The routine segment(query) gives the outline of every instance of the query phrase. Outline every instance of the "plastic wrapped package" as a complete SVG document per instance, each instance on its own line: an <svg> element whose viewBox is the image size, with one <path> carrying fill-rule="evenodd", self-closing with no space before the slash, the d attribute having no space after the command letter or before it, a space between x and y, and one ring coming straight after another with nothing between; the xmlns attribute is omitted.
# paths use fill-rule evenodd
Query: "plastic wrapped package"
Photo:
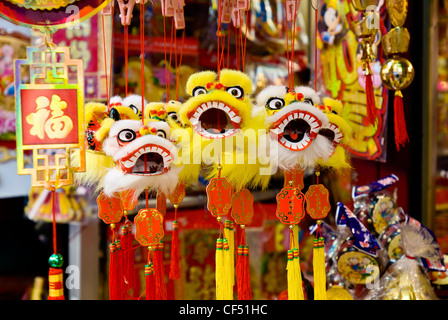
<svg viewBox="0 0 448 320"><path fill-rule="evenodd" d="M341 203L337 203L336 220L340 229L345 223L346 229L340 234L348 235L340 238L341 242L337 249L337 252L334 258L336 264L337 274L335 269L332 276L336 278L340 275L344 279L345 289L352 295L354 299L361 299L365 296L367 287L378 279L382 266L380 255L381 248L376 239L359 220L353 212L348 207Z"/></svg>
<svg viewBox="0 0 448 320"><path fill-rule="evenodd" d="M373 284L369 293L365 298L367 300L436 300L438 299L428 277L425 272L424 266L428 266L440 268L444 268L440 260L440 249L431 232L425 227L420 224L410 223L403 223L400 228L401 230L401 244L404 254L394 263L390 265L377 284Z"/></svg>
<svg viewBox="0 0 448 320"><path fill-rule="evenodd" d="M376 236L380 235L387 230L389 226L399 222L400 219L396 196L389 188L399 180L397 176L392 174L366 185L353 187L352 192L352 197L354 208L354 213L366 228Z"/></svg>

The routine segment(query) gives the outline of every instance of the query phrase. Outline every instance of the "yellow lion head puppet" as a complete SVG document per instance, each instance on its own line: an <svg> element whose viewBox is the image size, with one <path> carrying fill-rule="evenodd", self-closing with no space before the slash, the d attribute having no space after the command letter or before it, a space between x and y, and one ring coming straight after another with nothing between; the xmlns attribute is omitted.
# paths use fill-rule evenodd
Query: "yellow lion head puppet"
<svg viewBox="0 0 448 320"><path fill-rule="evenodd" d="M260 112L265 112L267 115L265 124L268 129L266 135L261 137L259 146L266 149L271 162L275 164L272 168L273 170L280 169L282 172L297 169L306 170L314 167L320 159L328 159L332 151L332 144L324 137L319 135L319 130L328 124L328 117L320 110L313 106L321 100L314 90L308 87L298 87L291 91L286 86L271 85L262 90L257 96L256 102Z"/></svg>
<svg viewBox="0 0 448 320"><path fill-rule="evenodd" d="M332 170L350 169L351 166L347 158L346 151L344 146L348 143L348 140L351 135L351 128L344 118L342 116L343 105L341 101L327 97L322 99L323 105L316 106L323 111L327 116L329 120L328 124L319 130L319 134L327 138L332 144L333 151L330 157L326 160L321 159L318 163L320 167Z"/></svg>
<svg viewBox="0 0 448 320"><path fill-rule="evenodd" d="M171 100L167 102L151 102L145 106L145 119L152 119L156 120L169 122L173 125L176 125L183 128L184 124L180 121L179 111L183 103L175 100Z"/></svg>
<svg viewBox="0 0 448 320"><path fill-rule="evenodd" d="M255 154L249 150L255 147L250 141L256 144L258 140L252 137L258 134L258 130L264 130L264 119L258 115L254 115L251 98L252 84L251 79L245 74L237 70L222 69L219 74L212 71L204 71L193 74L187 81L187 93L191 96L182 106L179 112L181 122L187 125L190 135L190 144L181 146L185 155L194 163L200 162L203 166L205 178L210 179L219 175L226 178L237 189L258 183L251 178L247 171L257 170Z"/></svg>

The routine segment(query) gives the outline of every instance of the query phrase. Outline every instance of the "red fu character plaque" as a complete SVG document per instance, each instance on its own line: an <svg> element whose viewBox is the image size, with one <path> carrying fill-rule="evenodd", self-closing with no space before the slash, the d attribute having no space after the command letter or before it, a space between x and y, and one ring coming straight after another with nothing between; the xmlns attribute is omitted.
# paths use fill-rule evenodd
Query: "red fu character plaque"
<svg viewBox="0 0 448 320"><path fill-rule="evenodd" d="M82 60L70 58L69 48L63 47L48 47L45 51L37 47L27 47L27 58L15 60L14 69L15 74L17 138L17 156L18 174L31 174L33 186L46 186L50 183L54 183L58 187L73 184L73 173L85 171L85 149L83 125L84 121L84 103L83 98L84 90L83 67ZM24 166L24 156L27 152L32 154L32 166ZM73 164L70 157L77 152L78 163Z"/></svg>

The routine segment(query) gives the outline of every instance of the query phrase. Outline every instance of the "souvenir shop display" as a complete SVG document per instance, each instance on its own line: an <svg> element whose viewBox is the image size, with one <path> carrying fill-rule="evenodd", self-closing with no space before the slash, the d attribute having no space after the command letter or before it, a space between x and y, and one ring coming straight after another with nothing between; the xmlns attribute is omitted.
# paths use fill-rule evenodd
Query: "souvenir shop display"
<svg viewBox="0 0 448 320"><path fill-rule="evenodd" d="M30 175L32 186L24 212L29 219L53 224L53 253L49 258L48 299L64 300L64 260L57 247L56 225L98 219L106 245L105 298L111 300L164 300L188 298L226 300L284 299L291 300L374 300L435 299L446 270L437 240L429 229L409 215L398 204L396 189L399 178L395 173L361 186L344 186L351 194L351 203L342 203L327 181L362 175L352 163L352 158L385 162L388 89L395 91L394 124L397 151L408 141L401 90L410 85L414 76L412 64L402 56L408 51L409 33L404 27L407 5L400 10L398 1L325 0L313 1L214 0L209 2L126 0L20 1L8 0L0 4L1 16L37 32L42 42L26 48L26 56L15 59L13 71L4 62L13 60L7 41L0 38L0 62L2 94L14 88L16 114L16 140L18 175ZM314 28L306 33L305 11L309 20L314 13ZM80 11L70 18L61 14L72 5ZM302 80L304 70L312 69L308 80ZM78 33L71 29L89 21ZM387 33L388 17L393 28Z"/></svg>

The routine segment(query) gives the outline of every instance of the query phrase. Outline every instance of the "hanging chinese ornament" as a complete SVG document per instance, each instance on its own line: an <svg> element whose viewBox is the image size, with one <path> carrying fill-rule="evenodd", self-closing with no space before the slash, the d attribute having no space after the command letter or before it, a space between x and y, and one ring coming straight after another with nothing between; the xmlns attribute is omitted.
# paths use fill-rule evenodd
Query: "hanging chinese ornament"
<svg viewBox="0 0 448 320"><path fill-rule="evenodd" d="M403 27L407 13L407 0L387 0L386 5L393 28L382 38L382 45L385 55L390 57L384 63L381 70L381 78L384 85L387 89L395 91L394 106L394 126L395 142L397 151L409 141L406 125L403 102L402 90L406 88L412 83L415 73L412 63L403 56L408 50L410 39L410 35L407 29Z"/></svg>
<svg viewBox="0 0 448 320"><path fill-rule="evenodd" d="M298 225L305 215L305 196L301 191L300 186L304 185L300 181L294 180L285 181L285 185L276 197L277 203L276 215L280 222L290 227L290 247L287 253L287 280L288 300L304 300L304 296L302 284L302 277L300 265L298 235Z"/></svg>
<svg viewBox="0 0 448 320"><path fill-rule="evenodd" d="M162 239L164 235L163 221L164 221L163 215L156 208L145 208L140 210L134 219L134 223L136 228L135 238L141 245L148 248L148 254L147 263L145 266L146 300L166 300L166 286L162 285L164 281L163 274L156 268L163 268L163 260L159 261L163 258L163 244Z"/></svg>
<svg viewBox="0 0 448 320"><path fill-rule="evenodd" d="M374 50L374 46L375 38L378 32L378 28L374 23L380 19L379 14L376 10L378 8L379 0L352 0L351 3L356 10L362 13L360 20L352 22L351 26L354 33L360 41L361 51L361 66L365 74L366 108L367 106L367 119L371 125L376 125L378 112L376 107L372 76L373 75L370 64L375 61L376 54Z"/></svg>
<svg viewBox="0 0 448 320"><path fill-rule="evenodd" d="M44 187L52 192L53 230L53 253L49 260L49 300L64 300L63 279L63 257L57 252L55 208L55 191L64 186L72 185L74 180L74 172L80 172L85 171L85 150L83 125L84 121L84 103L83 99L84 91L83 65L81 60L71 58L69 48L63 47L58 47L51 42L51 34L48 29L45 38L45 47L27 47L27 58L15 60L14 65L17 121L17 158L18 174L24 175L31 174L31 186L36 187ZM31 166L25 165L24 158L25 153L31 153L33 160ZM71 162L72 154L78 154L79 164L75 167Z"/></svg>
<svg viewBox="0 0 448 320"><path fill-rule="evenodd" d="M229 246L234 242L231 238L229 242L230 235L228 231L223 230L224 224L223 219L230 211L232 204L232 187L228 182L226 178L222 178L220 175L221 166L218 166L218 177L211 179L206 189L207 197L207 208L216 219L220 226L219 238L216 241L215 279L216 283L216 300L233 300L234 267L232 259L233 251ZM231 226L227 225L228 229Z"/></svg>
<svg viewBox="0 0 448 320"><path fill-rule="evenodd" d="M246 226L251 223L254 213L253 207L254 197L248 189L243 189L234 193L232 197L232 208L231 215L236 224L240 226L239 233L239 240L237 248L237 256L235 272L237 284L237 294L238 300L252 300L252 295L250 278L249 255L249 247L246 242ZM227 220L228 224L227 228L232 228L233 221Z"/></svg>
<svg viewBox="0 0 448 320"><path fill-rule="evenodd" d="M319 183L320 172L318 166L315 173L316 179L316 184L310 186L305 194L306 200L306 209L308 213L317 223L316 235L313 244L313 265L314 287L314 300L326 300L326 280L325 257L325 243L321 231L321 227L322 219L326 218L331 208L329 200L329 193L323 184Z"/></svg>

